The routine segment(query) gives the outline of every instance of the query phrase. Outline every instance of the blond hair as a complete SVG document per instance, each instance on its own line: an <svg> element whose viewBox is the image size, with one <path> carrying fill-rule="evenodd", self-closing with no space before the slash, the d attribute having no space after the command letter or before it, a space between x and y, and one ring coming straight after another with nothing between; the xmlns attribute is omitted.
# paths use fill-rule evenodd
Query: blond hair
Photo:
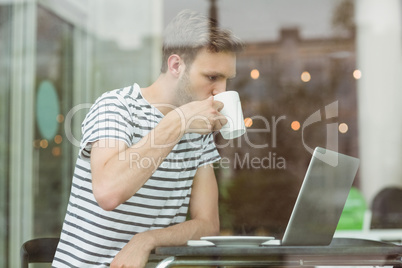
<svg viewBox="0 0 402 268"><path fill-rule="evenodd" d="M223 52L237 52L241 50L243 46L242 42L228 30L219 28L214 20L210 19L203 15L189 10L183 10L177 15L176 15L166 28L164 34L164 39L162 51L162 63L161 72L164 73L167 71L167 61L171 54L175 54L179 55L187 66L191 65L199 50L205 48L210 52L216 53Z"/></svg>

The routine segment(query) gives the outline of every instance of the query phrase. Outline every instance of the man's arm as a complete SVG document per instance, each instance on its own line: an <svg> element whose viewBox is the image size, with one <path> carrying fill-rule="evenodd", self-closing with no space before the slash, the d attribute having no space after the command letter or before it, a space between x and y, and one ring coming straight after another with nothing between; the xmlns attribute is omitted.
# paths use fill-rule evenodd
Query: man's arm
<svg viewBox="0 0 402 268"><path fill-rule="evenodd" d="M212 164L199 167L194 178L190 204L190 208L191 220L163 229L152 230L135 235L130 241L116 256L110 267L144 267L148 259L151 250L157 247L164 246L172 246L185 245L188 240L193 239L198 239L203 236L216 235L219 233L218 191L216 179Z"/></svg>
<svg viewBox="0 0 402 268"><path fill-rule="evenodd" d="M127 200L135 194L151 176L156 169L163 161L183 135L185 133L190 131L205 134L215 130L219 130L227 121L219 112L223 104L210 98L203 101L197 101L187 104L168 113L153 130L152 130L137 143L129 148L124 142L110 139L106 140L99 140L93 144L91 152L91 166L93 190L95 198L100 206L106 210L111 210ZM137 161L146 159L147 163L153 163L147 167L141 167Z"/></svg>
<svg viewBox="0 0 402 268"><path fill-rule="evenodd" d="M130 198L139 190L169 153L183 134L183 132L178 115L172 113L164 118L152 131L145 136L136 144L129 148L124 141L108 139L96 141L92 146L91 155L91 168L93 193L99 205L106 210L112 210ZM155 163L155 165L149 165L146 168L140 165L140 159L148 161L146 163Z"/></svg>

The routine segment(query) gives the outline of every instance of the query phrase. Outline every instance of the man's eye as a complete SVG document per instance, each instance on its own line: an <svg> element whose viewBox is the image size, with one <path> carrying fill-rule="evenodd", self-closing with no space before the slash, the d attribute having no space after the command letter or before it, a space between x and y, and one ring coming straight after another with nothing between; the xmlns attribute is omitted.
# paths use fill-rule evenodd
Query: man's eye
<svg viewBox="0 0 402 268"><path fill-rule="evenodd" d="M208 79L211 81L216 81L217 80L217 76L208 76Z"/></svg>

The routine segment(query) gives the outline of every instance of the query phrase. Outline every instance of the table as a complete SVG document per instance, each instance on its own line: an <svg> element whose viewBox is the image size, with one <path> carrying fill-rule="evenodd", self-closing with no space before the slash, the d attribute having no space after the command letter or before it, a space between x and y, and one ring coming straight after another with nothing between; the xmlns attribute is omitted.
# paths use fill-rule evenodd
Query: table
<svg viewBox="0 0 402 268"><path fill-rule="evenodd" d="M392 242L396 244L402 245L402 229L365 229L361 230L337 230L334 235L334 237L339 237L356 238L374 240L388 242Z"/></svg>
<svg viewBox="0 0 402 268"><path fill-rule="evenodd" d="M402 246L377 241L348 238L334 238L332 242L329 246L282 246L236 247L225 246L218 247L214 246L196 247L185 246L177 247L164 247L156 248L155 255L164 258L156 267L161 268L165 268L173 266L244 266L251 267L274 266L385 266L402 267Z"/></svg>

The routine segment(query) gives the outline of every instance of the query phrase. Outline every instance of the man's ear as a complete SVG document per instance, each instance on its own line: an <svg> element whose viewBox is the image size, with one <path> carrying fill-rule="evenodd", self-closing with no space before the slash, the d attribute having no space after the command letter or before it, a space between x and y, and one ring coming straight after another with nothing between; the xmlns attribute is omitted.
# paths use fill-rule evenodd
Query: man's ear
<svg viewBox="0 0 402 268"><path fill-rule="evenodd" d="M168 59L167 66L168 64L168 71L174 76L178 78L183 70L185 69L184 63L180 56L176 54L172 54Z"/></svg>

